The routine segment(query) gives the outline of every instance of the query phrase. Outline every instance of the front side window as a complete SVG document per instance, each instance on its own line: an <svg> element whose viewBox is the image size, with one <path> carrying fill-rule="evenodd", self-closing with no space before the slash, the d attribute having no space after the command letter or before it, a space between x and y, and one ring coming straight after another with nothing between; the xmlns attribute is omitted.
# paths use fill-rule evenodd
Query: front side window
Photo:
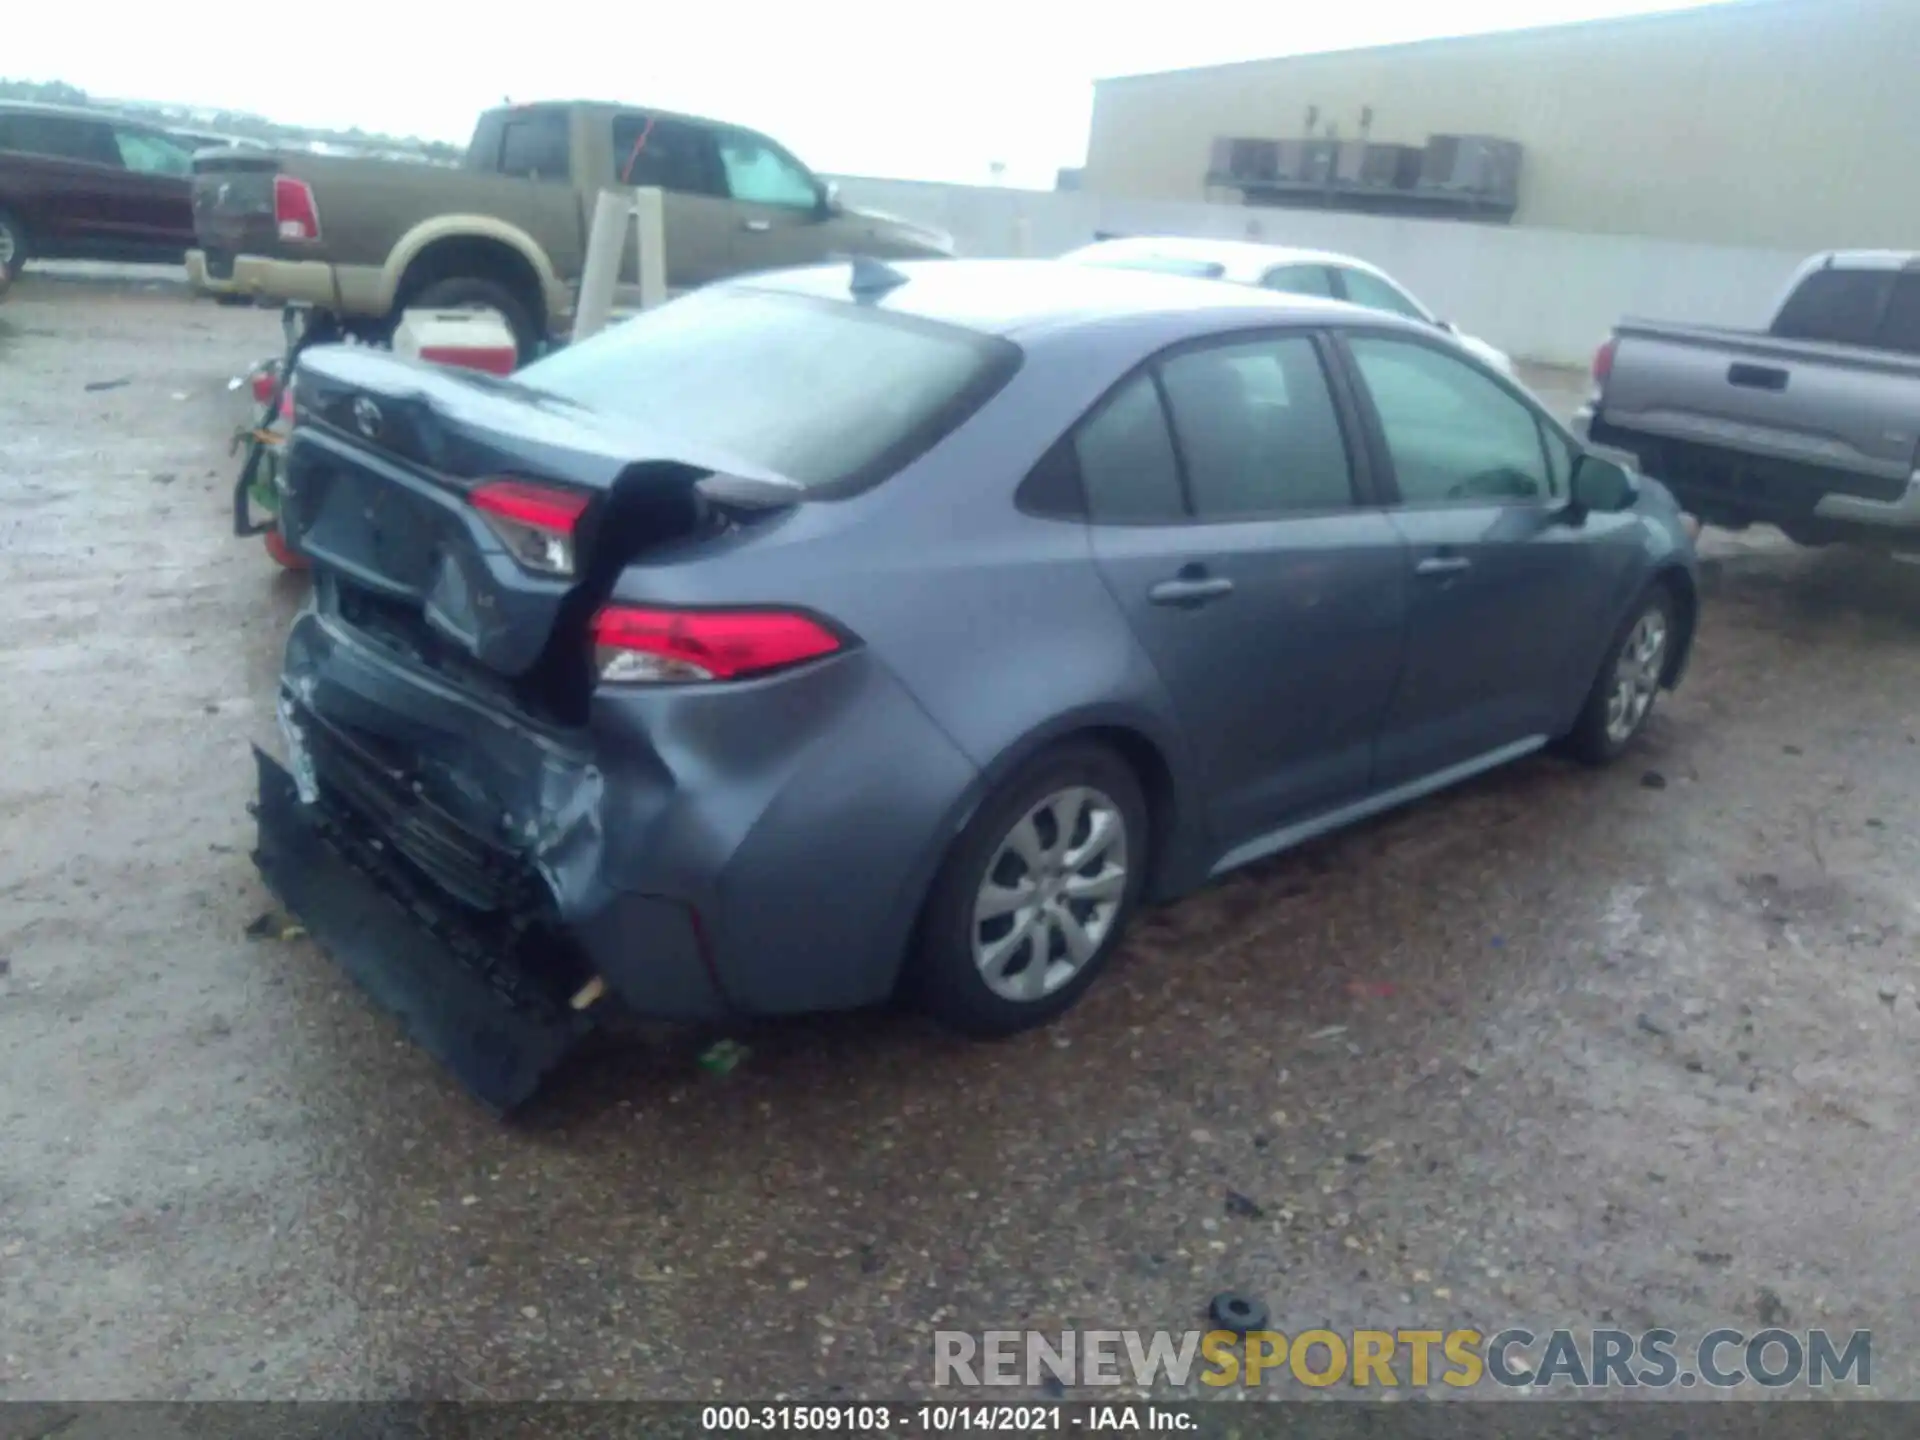
<svg viewBox="0 0 1920 1440"><path fill-rule="evenodd" d="M730 195L737 201L812 210L819 205L819 190L811 175L767 141L746 132L734 131L723 134L719 141L721 159Z"/></svg>
<svg viewBox="0 0 1920 1440"><path fill-rule="evenodd" d="M1186 517L1177 462L1162 405L1151 377L1137 374L1118 389L1074 432L1073 446L1090 519L1107 523L1177 523Z"/></svg>
<svg viewBox="0 0 1920 1440"><path fill-rule="evenodd" d="M1367 272L1354 269L1342 269L1341 275L1348 300L1355 304L1425 322L1431 319L1413 300L1394 286Z"/></svg>
<svg viewBox="0 0 1920 1440"><path fill-rule="evenodd" d="M613 122L613 143L618 179L623 185L658 188L672 193L718 197L721 193L713 134L709 129L677 119L623 114Z"/></svg>
<svg viewBox="0 0 1920 1440"><path fill-rule="evenodd" d="M171 139L148 132L116 129L113 136L120 161L127 170L135 173L168 176L190 176L192 172L191 151Z"/></svg>
<svg viewBox="0 0 1920 1440"><path fill-rule="evenodd" d="M1548 499L1558 492L1544 446L1542 424L1529 406L1467 362L1417 342L1373 336L1350 337L1349 348L1379 418L1402 500L1410 504L1511 502Z"/></svg>
<svg viewBox="0 0 1920 1440"><path fill-rule="evenodd" d="M584 408L629 420L661 438L662 458L674 458L674 436L703 452L729 456L828 496L850 492L887 476L932 446L989 398L1018 367L1022 352L1006 339L843 302L743 288L694 291L528 366L515 379L531 389Z"/></svg>
<svg viewBox="0 0 1920 1440"><path fill-rule="evenodd" d="M1878 337L1879 347L1920 357L1920 272L1908 271L1900 274L1895 282Z"/></svg>
<svg viewBox="0 0 1920 1440"><path fill-rule="evenodd" d="M1295 335L1188 351L1164 362L1161 373L1196 516L1214 520L1319 512L1344 508L1353 504L1351 470L1335 404L1314 344L1307 336Z"/></svg>
<svg viewBox="0 0 1920 1440"><path fill-rule="evenodd" d="M1332 298L1335 294L1329 272L1324 266L1312 264L1282 266L1269 271L1262 279L1262 287L1285 293Z"/></svg>

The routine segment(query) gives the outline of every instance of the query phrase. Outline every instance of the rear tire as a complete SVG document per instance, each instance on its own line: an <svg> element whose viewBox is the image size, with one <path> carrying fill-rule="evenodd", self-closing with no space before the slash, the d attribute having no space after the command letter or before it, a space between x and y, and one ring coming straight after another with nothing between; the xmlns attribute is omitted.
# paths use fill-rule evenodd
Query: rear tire
<svg viewBox="0 0 1920 1440"><path fill-rule="evenodd" d="M1590 765L1605 765L1617 759L1642 732L1664 682L1677 638L1675 600L1666 583L1655 583L1631 609L1604 658L1580 716L1562 744L1570 755Z"/></svg>
<svg viewBox="0 0 1920 1440"><path fill-rule="evenodd" d="M1037 756L994 792L955 841L932 888L923 914L909 978L914 997L935 1020L961 1033L983 1039L1006 1037L1046 1024L1071 1007L1111 959L1138 902L1150 858L1149 814L1139 781L1123 759L1101 744L1071 741Z"/></svg>
<svg viewBox="0 0 1920 1440"><path fill-rule="evenodd" d="M514 337L518 365L525 365L536 357L542 338L531 306L507 286L497 281L479 277L453 277L432 282L407 299L401 309L492 310L499 314Z"/></svg>
<svg viewBox="0 0 1920 1440"><path fill-rule="evenodd" d="M29 251L27 232L24 225L14 213L0 206L0 270L8 281L16 278L24 267Z"/></svg>

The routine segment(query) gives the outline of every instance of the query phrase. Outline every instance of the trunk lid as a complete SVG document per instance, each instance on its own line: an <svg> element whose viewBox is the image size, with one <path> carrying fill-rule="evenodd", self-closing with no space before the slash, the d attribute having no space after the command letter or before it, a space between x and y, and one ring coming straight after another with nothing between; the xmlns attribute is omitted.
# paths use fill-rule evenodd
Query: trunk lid
<svg viewBox="0 0 1920 1440"><path fill-rule="evenodd" d="M341 345L307 352L295 376L295 429L288 445L281 523L289 543L391 625L450 649L498 677L525 678L540 665L563 618L584 652L588 612L639 550L750 514L785 508L805 497L802 488L690 441L605 417L514 382ZM472 498L483 485L503 481L564 489L586 499L573 533L572 574L543 575L523 565Z"/></svg>
<svg viewBox="0 0 1920 1440"><path fill-rule="evenodd" d="M233 257L239 254L276 255L282 253L274 213L274 180L281 170L281 158L274 152L237 149L199 154L194 158L191 200L195 233L214 278L225 279L231 275Z"/></svg>

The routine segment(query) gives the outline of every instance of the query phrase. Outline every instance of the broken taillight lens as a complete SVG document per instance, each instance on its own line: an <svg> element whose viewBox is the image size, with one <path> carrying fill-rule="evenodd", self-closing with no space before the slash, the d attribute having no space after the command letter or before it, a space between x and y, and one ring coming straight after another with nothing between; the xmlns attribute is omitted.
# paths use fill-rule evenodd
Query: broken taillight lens
<svg viewBox="0 0 1920 1440"><path fill-rule="evenodd" d="M468 500L521 566L545 575L572 577L576 572L576 531L592 497L581 492L518 481L501 480L485 483L471 492Z"/></svg>
<svg viewBox="0 0 1920 1440"><path fill-rule="evenodd" d="M273 185L274 214L279 238L288 241L317 241L321 235L320 221L315 198L311 187L302 181L283 175L275 177Z"/></svg>
<svg viewBox="0 0 1920 1440"><path fill-rule="evenodd" d="M597 673L602 682L624 684L683 683L746 678L828 655L844 648L840 638L820 622L797 612L777 610L690 610L610 605L595 614L592 624Z"/></svg>

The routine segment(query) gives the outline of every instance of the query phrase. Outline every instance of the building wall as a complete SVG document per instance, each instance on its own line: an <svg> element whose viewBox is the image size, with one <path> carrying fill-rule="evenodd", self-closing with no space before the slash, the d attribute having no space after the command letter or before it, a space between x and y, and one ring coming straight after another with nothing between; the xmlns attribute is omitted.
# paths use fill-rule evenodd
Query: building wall
<svg viewBox="0 0 1920 1440"><path fill-rule="evenodd" d="M1327 249L1364 258L1386 269L1442 316L1527 362L1584 366L1617 320L1626 317L1740 327L1762 327L1803 256L1802 251L1716 246L1651 238L1320 212L1279 211L1175 201L1129 200L1093 193L1064 193L840 177L841 195L852 205L898 214L948 231L962 256L1049 258L1108 234L1212 236Z"/></svg>
<svg viewBox="0 0 1920 1440"><path fill-rule="evenodd" d="M1517 140L1524 146L1517 225L1801 250L1854 247L1920 248L1920 0L1735 0L1705 10L1106 80L1097 84L1084 188L1124 198L1198 200L1215 136L1299 137L1310 105L1354 139L1362 107L1371 106L1376 141L1418 144L1432 133L1488 134Z"/></svg>

